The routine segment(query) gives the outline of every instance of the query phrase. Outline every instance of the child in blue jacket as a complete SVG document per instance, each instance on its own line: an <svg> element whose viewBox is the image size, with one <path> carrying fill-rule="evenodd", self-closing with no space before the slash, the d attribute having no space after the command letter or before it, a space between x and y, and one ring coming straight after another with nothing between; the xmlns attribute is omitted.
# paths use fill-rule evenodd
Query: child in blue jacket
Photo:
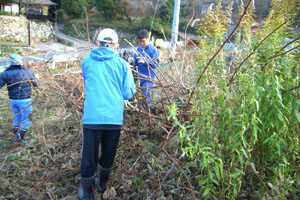
<svg viewBox="0 0 300 200"><path fill-rule="evenodd" d="M32 116L31 93L32 93L31 86L37 87L37 80L33 72L31 71L23 65L23 59L20 55L16 54L12 54L9 58L11 65L1 74L0 79L0 88L4 87L5 83L7 85L8 93L10 100L11 107L12 111L14 117L12 127L13 125L13 130L16 136L15 144L25 144L24 138L25 134L30 127L32 122Z"/></svg>
<svg viewBox="0 0 300 200"><path fill-rule="evenodd" d="M149 101L150 101L152 87L154 86L155 73L154 73L159 64L159 53L157 49L157 48L150 44L149 43L149 32L145 29L143 29L138 32L137 37L139 41L140 45L136 50L140 53L138 54L134 54L134 65L138 67L137 68L138 72L142 74L142 75L137 76L140 78L140 85L142 88L142 92L146 97L148 106L150 105Z"/></svg>

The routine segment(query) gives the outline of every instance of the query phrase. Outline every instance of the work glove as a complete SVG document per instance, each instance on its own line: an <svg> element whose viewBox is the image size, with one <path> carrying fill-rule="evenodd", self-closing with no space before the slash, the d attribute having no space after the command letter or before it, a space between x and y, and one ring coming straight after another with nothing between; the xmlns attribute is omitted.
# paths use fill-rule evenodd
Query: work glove
<svg viewBox="0 0 300 200"><path fill-rule="evenodd" d="M137 63L143 64L144 63L145 63L144 59L141 57L137 57Z"/></svg>

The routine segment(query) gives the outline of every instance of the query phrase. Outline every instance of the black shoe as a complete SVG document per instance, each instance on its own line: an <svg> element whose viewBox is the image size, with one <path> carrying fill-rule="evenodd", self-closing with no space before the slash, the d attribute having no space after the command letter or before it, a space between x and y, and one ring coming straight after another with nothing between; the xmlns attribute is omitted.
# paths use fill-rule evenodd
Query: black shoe
<svg viewBox="0 0 300 200"><path fill-rule="evenodd" d="M77 196L79 200L95 200L94 193L94 177L87 178L83 178L82 176L81 180L82 188L79 188Z"/></svg>
<svg viewBox="0 0 300 200"><path fill-rule="evenodd" d="M95 184L97 185L99 192L104 193L106 190L106 183L108 180L109 176L110 168L104 168L101 166L99 166L98 171L98 178L95 178Z"/></svg>

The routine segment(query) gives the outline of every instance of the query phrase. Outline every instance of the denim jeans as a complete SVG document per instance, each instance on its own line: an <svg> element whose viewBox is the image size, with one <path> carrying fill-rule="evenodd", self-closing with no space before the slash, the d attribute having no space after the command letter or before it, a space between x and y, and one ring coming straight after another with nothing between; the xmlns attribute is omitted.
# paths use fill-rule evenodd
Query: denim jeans
<svg viewBox="0 0 300 200"><path fill-rule="evenodd" d="M154 85L155 84L149 81L144 80L140 80L140 86L142 87L141 90L144 95L145 97L146 95L146 98L147 102L149 108L150 106L150 101L152 88Z"/></svg>
<svg viewBox="0 0 300 200"><path fill-rule="evenodd" d="M120 135L120 130L96 130L85 128L83 128L83 138L81 168L81 177L88 178L94 176L98 163L104 168L108 169L112 167L116 153L118 143ZM101 142L101 149L102 153L99 157L99 145Z"/></svg>
<svg viewBox="0 0 300 200"><path fill-rule="evenodd" d="M32 114L32 110L31 99L10 99L10 101L12 112L14 117L12 127L22 129L23 131L27 131L30 127L32 123L32 119L31 118Z"/></svg>

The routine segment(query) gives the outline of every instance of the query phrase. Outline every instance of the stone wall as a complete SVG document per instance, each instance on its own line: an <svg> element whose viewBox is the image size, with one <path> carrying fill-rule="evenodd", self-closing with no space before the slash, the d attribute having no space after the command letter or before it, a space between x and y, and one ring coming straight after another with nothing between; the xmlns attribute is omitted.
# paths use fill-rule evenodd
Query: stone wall
<svg viewBox="0 0 300 200"><path fill-rule="evenodd" d="M28 20L23 16L6 16L0 15L0 29L1 31L0 36L0 40L5 41L15 42L27 44L28 38ZM54 34L52 26L49 22L42 22L30 21L31 39L32 43L36 42L48 40L55 36L54 35Z"/></svg>
<svg viewBox="0 0 300 200"><path fill-rule="evenodd" d="M39 22L31 21L31 34L33 39L37 41L42 41L46 40L53 39L55 35L54 28L50 22L49 21L45 22Z"/></svg>
<svg viewBox="0 0 300 200"><path fill-rule="evenodd" d="M27 26L27 20L25 17L9 16L0 16L0 28L1 32L0 36L0 40L6 41L17 42L25 43L26 42L28 37Z"/></svg>

